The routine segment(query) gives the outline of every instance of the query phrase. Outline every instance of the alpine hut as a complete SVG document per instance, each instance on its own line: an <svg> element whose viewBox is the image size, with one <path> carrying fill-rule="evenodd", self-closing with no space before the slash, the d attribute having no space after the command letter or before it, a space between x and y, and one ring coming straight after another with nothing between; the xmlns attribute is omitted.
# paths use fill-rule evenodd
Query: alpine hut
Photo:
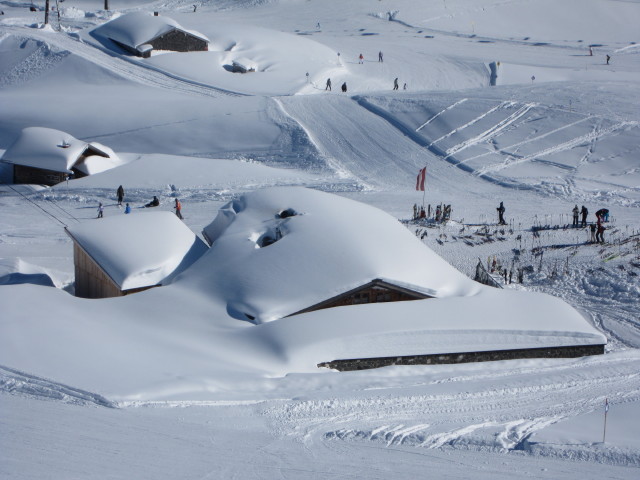
<svg viewBox="0 0 640 480"><path fill-rule="evenodd" d="M209 39L201 33L185 29L174 20L168 17L153 15L143 12L133 12L121 16L94 29L94 34L110 40L123 49L137 56L148 58L153 50L161 50L181 52L202 51L208 51Z"/></svg>
<svg viewBox="0 0 640 480"><path fill-rule="evenodd" d="M452 363L542 357L573 357L603 353L606 340L581 314L560 299L541 293L492 288L474 281L461 273L430 249L396 219L381 210L343 197L300 187L276 187L245 194L222 207L213 222L204 228L203 233L211 248L181 281L193 289L203 289L221 299L225 308L217 314L257 324L275 345L293 337L302 356L312 353L319 360L318 365L343 370L370 368L398 364Z"/></svg>
<svg viewBox="0 0 640 480"><path fill-rule="evenodd" d="M118 165L120 161L113 151L108 147L96 142L85 142L59 130L41 127L28 127L23 129L17 139L6 151L2 157L1 161L13 165L13 184L38 184L51 186L64 181L70 177L78 178L103 171Z"/></svg>
<svg viewBox="0 0 640 480"><path fill-rule="evenodd" d="M66 231L74 243L75 296L87 298L101 298L122 296L169 283L173 278L193 264L207 249L206 244L172 213L165 211L146 211L141 213L109 217L68 227Z"/></svg>

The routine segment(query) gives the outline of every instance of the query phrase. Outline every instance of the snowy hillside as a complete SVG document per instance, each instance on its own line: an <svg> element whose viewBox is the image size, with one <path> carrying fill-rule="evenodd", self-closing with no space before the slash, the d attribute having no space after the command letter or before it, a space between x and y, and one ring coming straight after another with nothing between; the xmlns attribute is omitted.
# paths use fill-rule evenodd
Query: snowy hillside
<svg viewBox="0 0 640 480"><path fill-rule="evenodd" d="M639 0L445 0L441 2L342 0L111 0L108 12L99 1L67 0L56 4L44 26L44 3L0 2L0 156L0 210L0 406L0 476L10 478L390 478L416 478L426 471L441 478L637 478L640 462L637 417L640 412L640 53ZM13 184L12 148L22 131L56 132L53 160L69 171L69 154L94 143L115 157L104 172L89 160L85 177L48 187ZM578 358L539 358L447 365L395 366L341 373L316 366L331 360L606 343L605 354ZM153 51L149 59L131 55L103 34L128 12L150 18L154 12L209 41L207 52ZM94 300L74 297L74 244L65 227L108 255L100 261L124 280L167 277L165 286L123 297ZM288 316L378 278L426 297L420 300L329 308ZM38 138L25 141L21 162L47 169ZM601 207L610 210L603 243L592 242L590 227ZM480 262L503 288L486 287L471 281ZM433 212L444 203L453 207L449 221L437 221ZM572 208L587 207L586 225L573 225ZM123 185L130 216L115 202L117 185ZM426 192L415 190L417 173L426 166ZM176 197L183 203L184 224L171 215ZM256 72L233 73L233 62L251 64ZM430 212L428 219L413 220L413 204ZM498 225L496 206L503 201L507 225ZM195 241L197 252L180 266L181 256ZM140 207L158 195L158 213ZM105 219L95 219L101 202ZM214 242L208 250L197 237Z"/></svg>

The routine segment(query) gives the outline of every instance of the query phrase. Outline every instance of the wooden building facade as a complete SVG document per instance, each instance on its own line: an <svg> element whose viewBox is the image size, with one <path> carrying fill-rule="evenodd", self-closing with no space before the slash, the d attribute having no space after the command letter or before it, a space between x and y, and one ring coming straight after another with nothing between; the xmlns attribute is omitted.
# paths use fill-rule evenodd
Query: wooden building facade
<svg viewBox="0 0 640 480"><path fill-rule="evenodd" d="M161 50L181 52L208 51L208 42L205 40L190 33L176 28L168 32L147 41L144 44L134 47L121 42L113 38L110 39L121 48L134 55L144 58L150 58L152 50Z"/></svg>
<svg viewBox="0 0 640 480"><path fill-rule="evenodd" d="M100 156L106 158L110 156L88 144L84 151L74 159L69 159L72 164L71 169L71 175L68 170L52 170L39 167L15 163L13 166L13 184L34 184L52 186L64 182L70 175L74 178L81 178L88 175L75 167L84 161L88 156ZM55 147L60 149L60 146Z"/></svg>
<svg viewBox="0 0 640 480"><path fill-rule="evenodd" d="M126 290L122 290L121 288L78 243L74 241L75 296L85 298L102 298L117 297L139 292L155 287L156 285Z"/></svg>
<svg viewBox="0 0 640 480"><path fill-rule="evenodd" d="M318 310L342 306L357 305L371 303L379 303L418 300L432 297L426 294L379 279L375 279L370 282L301 310L288 316L291 316Z"/></svg>

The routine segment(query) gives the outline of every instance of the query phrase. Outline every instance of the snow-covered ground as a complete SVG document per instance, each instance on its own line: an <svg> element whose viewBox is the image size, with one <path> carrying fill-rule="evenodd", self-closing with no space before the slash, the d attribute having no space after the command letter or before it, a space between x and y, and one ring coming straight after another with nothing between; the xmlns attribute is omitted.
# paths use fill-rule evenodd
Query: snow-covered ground
<svg viewBox="0 0 640 480"><path fill-rule="evenodd" d="M42 28L44 11L30 12L28 3L0 1L0 154L11 146L23 128L35 126L60 130L83 142L109 145L124 165L52 188L0 185L0 428L0 476L23 478L389 478L413 478L427 473L444 478L637 478L640 461L640 187L640 89L640 1L588 0L447 0L442 2L337 0L110 1L110 13L86 0L66 0L50 17L51 27ZM72 298L73 249L64 227L95 222L98 201L105 205L105 217L120 215L114 192L121 183L133 208L132 219L146 213L138 208L158 194L162 210L171 211L175 197L181 198L186 225L198 236L227 202L264 187L303 186L347 197L376 207L401 220L411 233L466 276L473 276L478 259L524 273L524 281L504 288L553 294L577 310L608 339L606 355L574 359L515 360L474 364L397 367L342 373L306 367L318 352L339 351L332 336L343 317L329 310L257 325L228 316L209 284L204 263L169 286L117 299L88 300ZM207 52L177 53L157 52L146 60L129 56L92 31L117 14L135 11L159 12L212 40ZM413 204L424 201L414 184L419 169L427 166L425 205L452 204L454 214L448 224L410 222ZM571 210L576 203L593 213L604 206L611 211L603 245L590 243L588 228L572 228ZM495 313L464 308L465 323L522 322L523 312L495 301ZM340 348L366 350L385 343L383 337L351 335ZM372 311L370 329L387 334L378 312L408 313L419 301ZM255 62L258 71L243 75L226 69L235 58ZM386 348L417 343L420 337L389 335ZM508 226L497 226L495 207L504 200ZM357 237L365 252L374 252L375 238ZM275 291L286 273L278 270L270 280ZM606 439L603 443L605 398L608 402ZM221 263L210 270L223 272L230 267ZM320 322L327 330L313 335Z"/></svg>

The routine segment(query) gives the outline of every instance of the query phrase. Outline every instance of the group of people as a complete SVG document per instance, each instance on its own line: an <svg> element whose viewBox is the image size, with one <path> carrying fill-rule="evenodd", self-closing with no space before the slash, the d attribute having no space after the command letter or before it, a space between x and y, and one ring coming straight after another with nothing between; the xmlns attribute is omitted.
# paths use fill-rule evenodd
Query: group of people
<svg viewBox="0 0 640 480"><path fill-rule="evenodd" d="M574 228L579 226L579 217L581 214L581 218L580 227L586 227L587 223L588 209L583 205L580 210L577 205L577 203L572 210L573 218L573 224Z"/></svg>
<svg viewBox="0 0 640 480"><path fill-rule="evenodd" d="M452 208L450 204L449 205L443 204L439 204L436 208L434 214L434 221L438 223L443 222L450 220ZM429 204L426 212L424 206L419 207L417 204L414 204L413 209L413 220L417 220L431 218L431 205Z"/></svg>
<svg viewBox="0 0 640 480"><path fill-rule="evenodd" d="M125 197L124 189L121 184L116 191L117 203L118 207L121 207L124 201L124 195ZM180 200L176 197L174 200L174 209L177 217L182 220L183 218L181 211L182 207ZM151 208L156 207L160 205L160 201L157 196L153 196L152 200L143 206L145 208ZM97 218L104 218L104 206L102 202L99 202L98 209L98 213ZM124 211L125 214L131 214L131 208L129 203L126 203Z"/></svg>
<svg viewBox="0 0 640 480"><path fill-rule="evenodd" d="M332 83L330 78L328 78L326 82L325 91L327 90L330 91L332 90ZM342 92L347 92L347 86L346 81L342 84L341 88Z"/></svg>

